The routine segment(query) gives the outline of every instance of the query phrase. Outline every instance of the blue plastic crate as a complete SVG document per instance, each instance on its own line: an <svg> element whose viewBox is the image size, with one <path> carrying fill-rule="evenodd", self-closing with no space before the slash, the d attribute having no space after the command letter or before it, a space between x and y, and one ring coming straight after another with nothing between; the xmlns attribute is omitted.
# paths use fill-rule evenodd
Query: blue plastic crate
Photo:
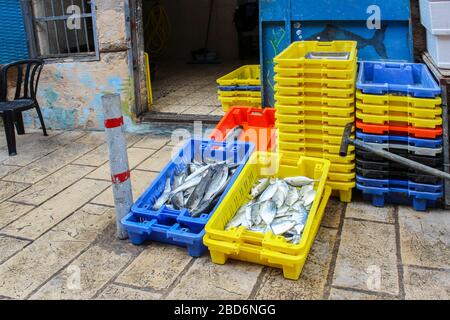
<svg viewBox="0 0 450 320"><path fill-rule="evenodd" d="M410 205L417 211L425 211L429 208L435 208L440 200L443 198L443 191L437 192L423 192L393 187L383 188L367 186L357 183L357 189L362 191L365 200L371 201L374 206L380 207L384 207L386 203L406 205ZM357 179L361 177L357 177Z"/></svg>
<svg viewBox="0 0 450 320"><path fill-rule="evenodd" d="M356 137L361 140L368 143L377 143L384 144L388 143L395 142L402 144L409 145L422 148L441 148L443 145L443 138L433 139L423 139L415 138L407 136L389 135L384 135L366 134L359 130L356 130Z"/></svg>
<svg viewBox="0 0 450 320"><path fill-rule="evenodd" d="M376 62L360 62L359 71L357 82L357 89L361 89L363 93L369 94L380 95L392 94L409 95L420 98L433 98L441 94L441 90L426 65L414 63L377 62Z"/></svg>
<svg viewBox="0 0 450 320"><path fill-rule="evenodd" d="M443 191L443 183L435 184L427 184L417 183L410 181L406 180L386 179L369 179L358 175L357 177L357 181L361 186L378 188L403 189L416 192L439 193Z"/></svg>
<svg viewBox="0 0 450 320"><path fill-rule="evenodd" d="M245 164L254 150L254 143L244 142L225 143L210 140L190 139L185 145L160 173L150 186L137 200L133 206L130 213L122 219L122 223L127 231L131 242L138 245L148 240L156 241L186 247L190 256L198 257L207 249L203 244L204 227L242 170ZM162 193L164 189L167 177L173 178L175 174L184 168L186 163L191 162L194 158L199 159L209 158L220 161L227 161L239 164L229 183L218 202L211 212L205 212L197 218L191 217L188 209L178 210L168 209L165 204L157 211L152 210L153 205Z"/></svg>
<svg viewBox="0 0 450 320"><path fill-rule="evenodd" d="M223 91L261 91L261 86L218 86L218 90Z"/></svg>

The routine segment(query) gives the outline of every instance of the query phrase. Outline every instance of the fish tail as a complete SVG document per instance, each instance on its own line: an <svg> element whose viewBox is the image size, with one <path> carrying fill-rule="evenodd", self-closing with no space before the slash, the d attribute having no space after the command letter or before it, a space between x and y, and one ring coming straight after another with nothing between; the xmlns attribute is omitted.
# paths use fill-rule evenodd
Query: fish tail
<svg viewBox="0 0 450 320"><path fill-rule="evenodd" d="M374 35L370 41L379 56L384 59L388 59L387 51L384 42L385 38L385 34L387 26L382 26L381 29L377 29Z"/></svg>

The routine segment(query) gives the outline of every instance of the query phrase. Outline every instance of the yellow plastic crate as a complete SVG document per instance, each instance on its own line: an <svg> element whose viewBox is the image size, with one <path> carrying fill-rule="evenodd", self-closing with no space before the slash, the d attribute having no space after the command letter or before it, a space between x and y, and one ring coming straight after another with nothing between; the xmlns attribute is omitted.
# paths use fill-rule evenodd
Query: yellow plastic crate
<svg viewBox="0 0 450 320"><path fill-rule="evenodd" d="M278 142L278 147L280 152L289 151L298 152L302 152L306 149L311 149L319 151L319 150L323 150L323 152L327 152L333 154L339 154L340 148L340 144L334 144L336 145L329 144L325 144L321 142L312 143L302 142L286 142L279 139ZM355 146L349 144L349 151L355 151Z"/></svg>
<svg viewBox="0 0 450 320"><path fill-rule="evenodd" d="M286 142L305 142L307 145L313 143L313 144L322 143L333 145L341 145L342 141L342 136L337 135L317 134L310 133L310 132L298 134L291 133L287 133L280 131L278 133L278 140ZM355 139L355 135L351 135L351 139Z"/></svg>
<svg viewBox="0 0 450 320"><path fill-rule="evenodd" d="M274 62L280 67L293 68L310 67L317 68L340 69L356 69L357 65L357 41L336 41L330 42L308 41L298 41L293 43L281 53L274 58ZM324 59L306 59L307 54L312 52L319 52L330 53L339 52L341 53L348 52L349 56L348 60Z"/></svg>
<svg viewBox="0 0 450 320"><path fill-rule="evenodd" d="M258 98L260 99L262 95L260 91L220 91L220 90L216 93L218 93L219 97L223 97L225 98L229 97L246 98Z"/></svg>
<svg viewBox="0 0 450 320"><path fill-rule="evenodd" d="M342 79L353 79L354 75L354 68L349 69L345 70L327 69L321 68L317 69L313 68L286 68L275 66L274 69L274 73L282 77L299 77L308 79L309 78L313 78Z"/></svg>
<svg viewBox="0 0 450 320"><path fill-rule="evenodd" d="M291 106L301 106L306 105L319 107L333 107L348 108L352 107L354 109L355 105L355 101L354 97L346 98L340 98L318 97L294 96L284 96L279 94L275 94L275 98L276 104Z"/></svg>
<svg viewBox="0 0 450 320"><path fill-rule="evenodd" d="M260 75L260 65L246 65L237 69L218 79L217 78L217 82L219 86L261 86Z"/></svg>
<svg viewBox="0 0 450 320"><path fill-rule="evenodd" d="M343 164L344 165L349 165L349 164L354 166L354 164L356 157L355 151L351 151L346 157L341 157L339 154L327 152L322 150L312 149L308 148L300 151L293 151L281 150L278 145L278 150L286 156L286 159L292 159L296 161L301 157L304 156L322 158L330 160L333 171L340 172L343 170L337 170L332 166L337 165ZM348 171L343 171L346 172Z"/></svg>
<svg viewBox="0 0 450 320"><path fill-rule="evenodd" d="M341 202L348 203L350 203L352 199L352 194L353 190L356 186L356 181L350 182L346 182L330 181L330 179L327 183L327 186L331 188L333 190L333 194L332 192L333 197L339 197Z"/></svg>
<svg viewBox="0 0 450 320"><path fill-rule="evenodd" d="M387 115L378 115L366 114L358 110L357 109L356 115L357 119L359 119L368 124L378 124L382 125L390 123L391 124L409 125L414 126L420 128L427 128L434 129L438 126L442 125L442 117L437 117L434 119L427 119L417 118L411 117L404 113L392 112Z"/></svg>
<svg viewBox="0 0 450 320"><path fill-rule="evenodd" d="M370 105L364 104L357 102L357 109L366 114L383 115L388 117L392 114L402 114L406 117L420 118L429 119L434 119L442 115L442 108L441 107L425 109L427 108L415 108L406 106L380 105Z"/></svg>
<svg viewBox="0 0 450 320"><path fill-rule="evenodd" d="M442 103L442 98L438 97L432 99L426 98L418 98L410 96L386 95L378 95L364 94L358 89L356 96L359 102L366 105L387 106L397 107L412 108L435 109L441 107Z"/></svg>
<svg viewBox="0 0 450 320"><path fill-rule="evenodd" d="M292 124L301 125L307 122L314 122L310 124L321 124L325 126L338 126L345 127L345 125L351 122L354 123L354 116L346 117L340 117L321 115L304 115L306 114L300 115L286 115L276 112L276 118L278 123L287 124Z"/></svg>
<svg viewBox="0 0 450 320"><path fill-rule="evenodd" d="M307 86L309 85L301 86L284 86L276 84L274 88L275 93L285 96L306 96L306 97L310 96L317 97L317 96L333 98L350 98L354 96L355 92L355 88L345 89L332 89L320 86Z"/></svg>
<svg viewBox="0 0 450 320"><path fill-rule="evenodd" d="M243 169L236 182L231 188L205 227L206 234L204 238L205 245L209 248L212 261L218 264L224 264L229 258L251 262L282 268L286 278L294 280L298 279L321 222L331 191L325 187L330 164L328 160L304 157L299 160L296 166L287 165L283 162L284 154L258 152L253 154ZM276 236L269 232L264 234L247 230L242 227L225 230L225 226L234 216L239 208L249 200L249 195L254 182L263 177L276 177L281 178L298 175L307 176L318 181L313 185L317 193L311 209L300 243L296 245L289 242L282 236Z"/></svg>
<svg viewBox="0 0 450 320"><path fill-rule="evenodd" d="M354 116L355 111L355 106L347 107L337 107L314 105L316 106L303 106L283 105L279 103L275 103L275 107L277 114L284 115L289 115L300 116L304 115L309 116L329 116L342 118L342 117L346 118Z"/></svg>
<svg viewBox="0 0 450 320"><path fill-rule="evenodd" d="M257 108L261 108L262 103L261 98L245 97L222 97L218 96L220 97L218 98L222 105L223 111L228 112L232 107L237 106L250 107Z"/></svg>
<svg viewBox="0 0 450 320"><path fill-rule="evenodd" d="M344 80L340 79L323 79L319 78L315 79L308 79L297 77L284 77L277 75L274 76L275 83L281 86L288 87L312 87L334 89L339 89L350 90L348 89L356 90L355 82L356 78L356 70L353 78L348 80L348 79Z"/></svg>
<svg viewBox="0 0 450 320"><path fill-rule="evenodd" d="M335 126L323 125L322 123L313 121L306 121L301 124L288 124L281 122L277 120L275 126L280 133L305 134L311 133L312 134L321 134L328 135L341 136L344 134L345 126L339 125L341 126ZM353 127L352 132L356 131Z"/></svg>

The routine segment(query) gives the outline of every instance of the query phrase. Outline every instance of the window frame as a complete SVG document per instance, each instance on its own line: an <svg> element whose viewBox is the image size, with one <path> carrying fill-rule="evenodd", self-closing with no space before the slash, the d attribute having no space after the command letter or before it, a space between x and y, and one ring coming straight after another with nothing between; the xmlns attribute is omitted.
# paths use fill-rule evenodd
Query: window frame
<svg viewBox="0 0 450 320"><path fill-rule="evenodd" d="M92 33L94 45L94 54L85 52L77 53L73 53L61 54L60 58L56 54L44 55L40 54L36 24L40 21L50 22L53 21L61 21L67 19L71 15L54 16L42 17L36 18L33 11L32 2L34 0L20 0L23 12L25 23L25 27L28 39L30 55L33 58L37 58L44 59L48 63L74 62L95 61L99 61L100 57L99 42L97 26L97 15L96 13L97 9L95 0L90 0L91 13L83 13L79 16L82 18L92 18Z"/></svg>

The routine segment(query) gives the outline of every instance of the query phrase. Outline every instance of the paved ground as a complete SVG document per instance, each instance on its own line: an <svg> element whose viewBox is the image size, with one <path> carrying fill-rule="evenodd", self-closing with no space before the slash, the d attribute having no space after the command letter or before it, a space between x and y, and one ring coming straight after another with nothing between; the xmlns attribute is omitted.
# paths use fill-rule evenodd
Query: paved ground
<svg viewBox="0 0 450 320"><path fill-rule="evenodd" d="M216 115L222 116L224 113L218 100L216 80L226 74L247 63L240 61L227 61L221 64L203 65L192 65L182 62L169 64L164 62L157 64L156 79L152 84L154 103L152 110L166 113L187 114Z"/></svg>
<svg viewBox="0 0 450 320"><path fill-rule="evenodd" d="M230 262L223 266L213 265L207 255L197 259L188 257L184 249L153 243L138 247L115 239L112 202L105 145L102 133L72 132L52 132L49 138L44 137L37 130L18 138L18 157L8 157L4 137L0 133L0 298L35 299L262 299L450 299L450 216L448 211L437 210L427 213L417 213L406 207L389 207L378 209L360 201L345 206L334 200L330 201L323 223L299 281L284 280L279 270L240 262ZM133 186L135 197L149 184L170 156L171 148L169 138L153 135L141 136L129 135L128 140Z"/></svg>

